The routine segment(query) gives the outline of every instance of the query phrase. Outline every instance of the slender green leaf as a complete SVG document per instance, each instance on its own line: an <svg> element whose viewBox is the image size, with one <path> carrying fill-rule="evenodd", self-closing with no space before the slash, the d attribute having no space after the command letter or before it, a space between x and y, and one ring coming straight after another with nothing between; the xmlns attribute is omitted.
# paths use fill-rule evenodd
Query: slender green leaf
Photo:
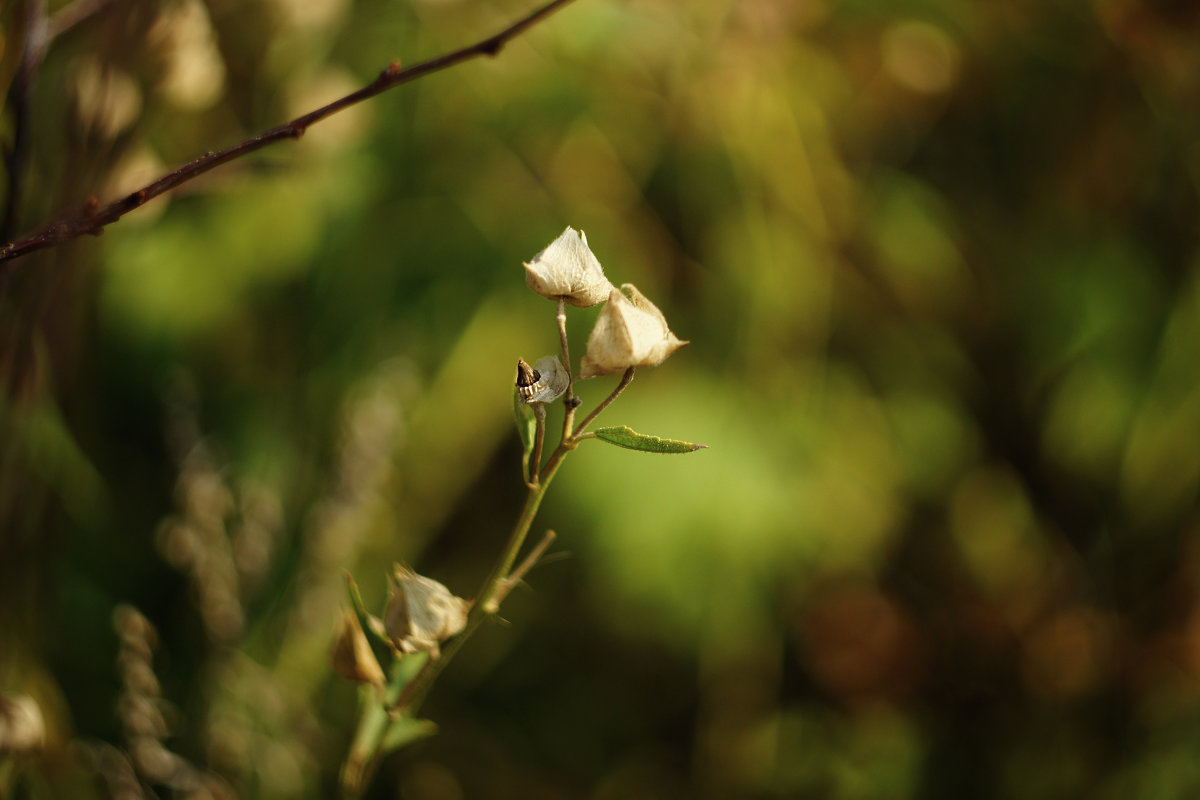
<svg viewBox="0 0 1200 800"><path fill-rule="evenodd" d="M624 448L646 452L661 453L687 453L706 448L707 445L693 443L638 433L627 426L602 427L595 431L596 438Z"/></svg>

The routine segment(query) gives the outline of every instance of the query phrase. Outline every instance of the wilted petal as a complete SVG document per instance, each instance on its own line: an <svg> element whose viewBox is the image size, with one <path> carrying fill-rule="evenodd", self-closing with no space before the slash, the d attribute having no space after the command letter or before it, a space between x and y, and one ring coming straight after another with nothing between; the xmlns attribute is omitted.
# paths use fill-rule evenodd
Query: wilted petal
<svg viewBox="0 0 1200 800"><path fill-rule="evenodd" d="M621 372L630 367L658 365L672 353L687 343L678 339L671 331L662 312L631 284L624 284L621 289L629 293L629 298L619 290L613 288L606 306L601 310L589 339L587 353L582 360L581 378Z"/></svg>
<svg viewBox="0 0 1200 800"><path fill-rule="evenodd" d="M541 296L555 300L562 298L572 305L580 307L590 307L603 302L614 287L604 275L602 267L588 246L585 234L568 226L563 233L529 262L525 263L527 285Z"/></svg>

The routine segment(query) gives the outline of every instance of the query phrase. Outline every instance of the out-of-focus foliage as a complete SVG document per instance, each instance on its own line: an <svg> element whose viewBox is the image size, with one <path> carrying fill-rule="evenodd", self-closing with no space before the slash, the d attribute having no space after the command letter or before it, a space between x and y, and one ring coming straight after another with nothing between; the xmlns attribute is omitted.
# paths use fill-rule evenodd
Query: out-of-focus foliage
<svg viewBox="0 0 1200 800"><path fill-rule="evenodd" d="M568 557L538 568L504 606L510 626L483 630L446 671L424 710L441 732L384 764L373 796L415 798L1186 798L1200 793L1200 290L1196 235L1200 205L1200 13L1187 3L813 0L578 0L489 59L471 62L381 96L135 212L105 232L19 261L0 285L0 693L34 697L46 721L45 748L0 767L18 797L107 797L145 780L172 796L313 798L331 795L358 701L329 665L347 568L376 608L392 561L406 562L468 597L498 552L524 493L510 411L513 364L556 351L552 306L526 289L521 265L569 224L585 230L611 281L637 283L692 344L636 380L602 422L712 447L679 460L584 442L554 486L537 525L554 528ZM408 64L484 37L530 10L526 4L371 0L121 0L52 40L27 98L28 149L16 234L362 86L395 57ZM13 0L0 15L0 85L9 91L0 137L8 153L19 128L17 67L32 4ZM572 314L573 357L582 355L591 312ZM613 380L578 384L588 408Z"/></svg>

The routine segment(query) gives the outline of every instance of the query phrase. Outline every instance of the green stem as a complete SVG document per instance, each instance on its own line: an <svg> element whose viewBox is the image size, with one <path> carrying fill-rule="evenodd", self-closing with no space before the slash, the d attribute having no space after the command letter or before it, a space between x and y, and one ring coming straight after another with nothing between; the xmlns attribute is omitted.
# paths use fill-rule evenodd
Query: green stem
<svg viewBox="0 0 1200 800"><path fill-rule="evenodd" d="M561 443L534 487L529 490L523 507L500 558L482 585L471 607L464 630L446 644L438 658L430 659L407 687L393 707L393 713L415 714L437 677L465 642L486 618L494 615L498 610L498 600L503 584L514 564L552 479L562 461L560 454L565 448Z"/></svg>
<svg viewBox="0 0 1200 800"><path fill-rule="evenodd" d="M579 441L580 436L593 421L624 391L634 378L636 368L631 366L627 368L618 384L614 389L580 424L574 431L571 438L575 442Z"/></svg>
<svg viewBox="0 0 1200 800"><path fill-rule="evenodd" d="M348 800L356 800L370 782L390 733L396 725L412 724L417 711L441 672L484 620L495 615L511 584L508 580L550 484L566 456L584 438L593 438L584 432L587 426L620 395L633 379L633 367L627 369L618 385L584 420L569 436L571 409L567 409L568 422L563 438L543 468L535 472L522 509L499 559L481 586L471 607L464 630L444 645L440 655L429 657L409 681L414 662L411 656L396 660L382 703L376 698L368 698L342 774L343 796Z"/></svg>
<svg viewBox="0 0 1200 800"><path fill-rule="evenodd" d="M526 484L531 490L535 489L538 483L546 425L546 411L544 403L533 403L533 409L536 421L535 443L532 454L527 455L525 476Z"/></svg>
<svg viewBox="0 0 1200 800"><path fill-rule="evenodd" d="M565 299L560 297L557 303L556 321L560 337L560 346L562 358L567 374L568 382L564 400L564 412L562 432L562 441L566 441L570 438L571 434L575 410L581 402L579 397L575 394L573 389L574 379L570 360L566 322Z"/></svg>
<svg viewBox="0 0 1200 800"><path fill-rule="evenodd" d="M404 687L409 681L420 660L411 656L393 661L387 687L381 698L373 686L365 686L360 689L362 713L341 774L342 797L346 800L355 800L361 796L370 782L379 763L383 744L391 728L399 721L389 714L388 708L398 701Z"/></svg>

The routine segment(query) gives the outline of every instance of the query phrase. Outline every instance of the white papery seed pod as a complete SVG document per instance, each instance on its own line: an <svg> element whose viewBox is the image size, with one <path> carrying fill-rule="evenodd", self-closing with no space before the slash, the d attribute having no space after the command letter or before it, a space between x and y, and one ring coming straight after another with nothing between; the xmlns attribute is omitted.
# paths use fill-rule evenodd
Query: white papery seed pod
<svg viewBox="0 0 1200 800"><path fill-rule="evenodd" d="M519 360L516 384L521 401L526 404L551 402L565 393L569 382L568 372L556 356L547 356L539 359L532 368L524 360Z"/></svg>
<svg viewBox="0 0 1200 800"><path fill-rule="evenodd" d="M524 263L527 285L538 294L552 300L563 298L567 303L579 307L590 307L605 301L613 289L611 282L605 277L602 267L588 246L585 234L568 226L563 233L529 262Z"/></svg>
<svg viewBox="0 0 1200 800"><path fill-rule="evenodd" d="M662 312L632 284L623 284L621 290L613 289L606 305L601 311L589 337L587 352L581 363L581 377L586 378L621 372L632 366L656 366L681 347L687 344L672 333Z"/></svg>
<svg viewBox="0 0 1200 800"><path fill-rule="evenodd" d="M384 620L385 630L393 646L402 653L430 652L437 656L440 643L460 632L466 625L468 606L467 601L453 595L443 584L417 574L409 568L395 564L391 578L391 589Z"/></svg>

